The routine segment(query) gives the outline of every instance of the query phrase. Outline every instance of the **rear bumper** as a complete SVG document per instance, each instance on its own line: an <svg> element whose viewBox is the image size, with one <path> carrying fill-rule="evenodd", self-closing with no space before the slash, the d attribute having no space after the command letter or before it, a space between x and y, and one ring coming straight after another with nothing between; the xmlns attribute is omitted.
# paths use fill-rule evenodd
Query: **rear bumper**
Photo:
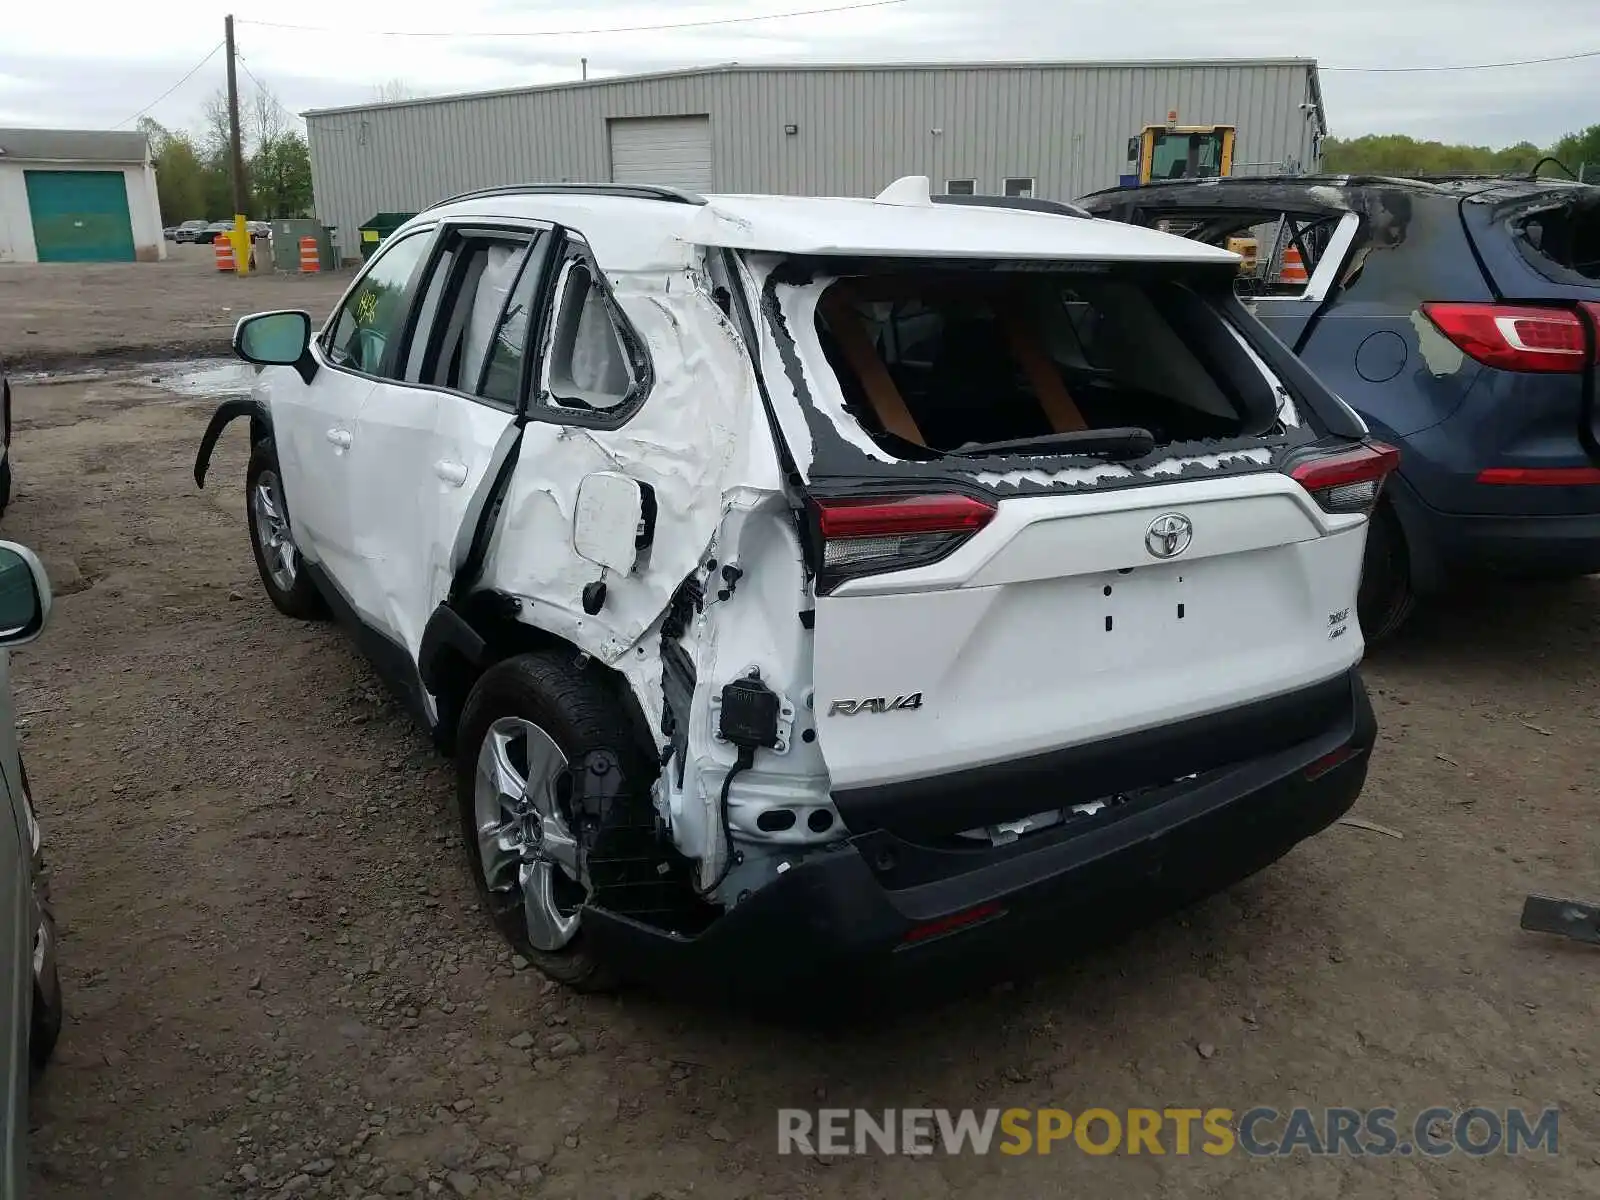
<svg viewBox="0 0 1600 1200"><path fill-rule="evenodd" d="M1429 505L1403 480L1396 478L1386 488L1406 535L1414 584L1420 592L1437 591L1453 578L1477 574L1513 577L1561 577L1600 573L1600 512L1556 515L1463 514L1444 512Z"/></svg>
<svg viewBox="0 0 1600 1200"><path fill-rule="evenodd" d="M1338 715L1309 738L1126 804L1088 822L1038 833L1005 847L970 850L916 844L883 828L859 835L806 859L692 938L670 934L603 910L589 910L584 925L595 948L627 975L684 990L762 994L819 984L831 994L891 977L948 978L952 958L968 968L987 958L1028 965L1076 943L1088 944L1257 871L1349 810L1364 782L1376 724L1358 673L1341 677L1345 701ZM1306 769L1342 747L1351 753L1319 774Z"/></svg>

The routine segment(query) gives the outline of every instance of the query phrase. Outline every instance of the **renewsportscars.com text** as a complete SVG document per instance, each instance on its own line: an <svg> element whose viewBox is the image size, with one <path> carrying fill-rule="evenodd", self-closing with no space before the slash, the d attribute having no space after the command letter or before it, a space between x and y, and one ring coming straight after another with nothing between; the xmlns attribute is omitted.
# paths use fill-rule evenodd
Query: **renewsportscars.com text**
<svg viewBox="0 0 1600 1200"><path fill-rule="evenodd" d="M1354 1157L1557 1154L1559 1110L1431 1107L1404 1119L1395 1107L1277 1109L1259 1106L1240 1111L1229 1108L1089 1108L1076 1113L1063 1109L781 1109L778 1113L778 1153L834 1157L855 1154L956 1155L1081 1153L1091 1155L1127 1154L1286 1157L1298 1155Z"/></svg>

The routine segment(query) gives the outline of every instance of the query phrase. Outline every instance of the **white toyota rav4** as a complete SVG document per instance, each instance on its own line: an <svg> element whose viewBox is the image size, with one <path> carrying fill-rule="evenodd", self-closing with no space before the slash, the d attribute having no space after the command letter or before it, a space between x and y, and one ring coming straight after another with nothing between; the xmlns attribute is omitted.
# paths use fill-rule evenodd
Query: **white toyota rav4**
<svg viewBox="0 0 1600 1200"><path fill-rule="evenodd" d="M340 617L457 763L462 830L474 879L503 934L550 976L581 989L626 976L782 984L824 971L931 963L991 947L1030 953L1114 918L1205 893L1267 864L1347 810L1363 786L1375 725L1356 667L1364 644L1353 614L1368 514L1396 457L1234 299L1235 256L1182 238L1081 216L930 201L926 179L908 178L870 199L690 195L661 187L543 185L490 189L438 204L393 233L319 332L305 312L260 313L238 323L236 352L262 367L252 397L222 404L201 442L197 483L226 422L248 417L253 445L246 484L250 535L266 592L287 615Z"/></svg>

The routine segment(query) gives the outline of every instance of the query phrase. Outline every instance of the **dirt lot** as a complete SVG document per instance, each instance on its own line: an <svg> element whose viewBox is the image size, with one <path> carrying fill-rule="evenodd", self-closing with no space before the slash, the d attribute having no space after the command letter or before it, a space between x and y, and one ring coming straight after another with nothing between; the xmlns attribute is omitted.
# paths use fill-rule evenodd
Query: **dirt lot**
<svg viewBox="0 0 1600 1200"><path fill-rule="evenodd" d="M161 263L57 264L7 265L0 269L0 359L13 371L65 365L85 365L187 354L225 354L235 321L248 312L279 308L303 308L325 314L351 277L349 271L303 275L269 271L243 277L215 272L211 245L168 245L169 259ZM267 259L265 242L257 247L258 259Z"/></svg>
<svg viewBox="0 0 1600 1200"><path fill-rule="evenodd" d="M1600 954L1517 931L1524 893L1600 894L1600 829L1595 821L1600 590L1596 583L1479 595L1421 617L1409 635L1368 663L1383 736L1358 813L1404 837L1338 825L1231 892L1038 979L874 1026L824 1033L647 998L576 999L517 967L478 912L461 862L448 773L337 631L280 618L259 591L243 528L243 427L229 433L204 494L188 476L195 442L213 403L131 374L17 390L16 496L2 532L39 549L63 591L47 637L15 658L25 749L55 863L70 1023L32 1109L33 1194L42 1200L235 1196L882 1197L1541 1197L1600 1195ZM1557 1156L1373 1160L1107 1156L801 1159L775 1153L778 1107L1293 1107L1561 1106ZM225 282L260 306L269 281ZM214 305L215 279L194 291Z"/></svg>

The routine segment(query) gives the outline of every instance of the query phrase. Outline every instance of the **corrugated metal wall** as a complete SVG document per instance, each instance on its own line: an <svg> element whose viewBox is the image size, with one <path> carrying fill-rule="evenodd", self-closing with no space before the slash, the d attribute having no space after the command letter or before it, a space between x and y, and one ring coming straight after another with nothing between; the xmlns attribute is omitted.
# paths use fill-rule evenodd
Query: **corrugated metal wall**
<svg viewBox="0 0 1600 1200"><path fill-rule="evenodd" d="M869 196L903 174L928 174L939 189L947 179L974 178L979 192L1000 192L1004 177L1033 176L1036 195L1066 200L1115 183L1124 167L1126 140L1147 123L1162 123L1173 108L1183 124L1233 123L1238 127L1237 170L1262 173L1283 162L1314 167L1315 115L1302 107L1310 97L1308 63L1010 65L943 67L728 68L306 114L318 218L339 227L346 254L353 252L355 227L378 211L409 211L470 188L528 181L605 181L609 171L607 118L706 114L711 118L715 190Z"/></svg>

